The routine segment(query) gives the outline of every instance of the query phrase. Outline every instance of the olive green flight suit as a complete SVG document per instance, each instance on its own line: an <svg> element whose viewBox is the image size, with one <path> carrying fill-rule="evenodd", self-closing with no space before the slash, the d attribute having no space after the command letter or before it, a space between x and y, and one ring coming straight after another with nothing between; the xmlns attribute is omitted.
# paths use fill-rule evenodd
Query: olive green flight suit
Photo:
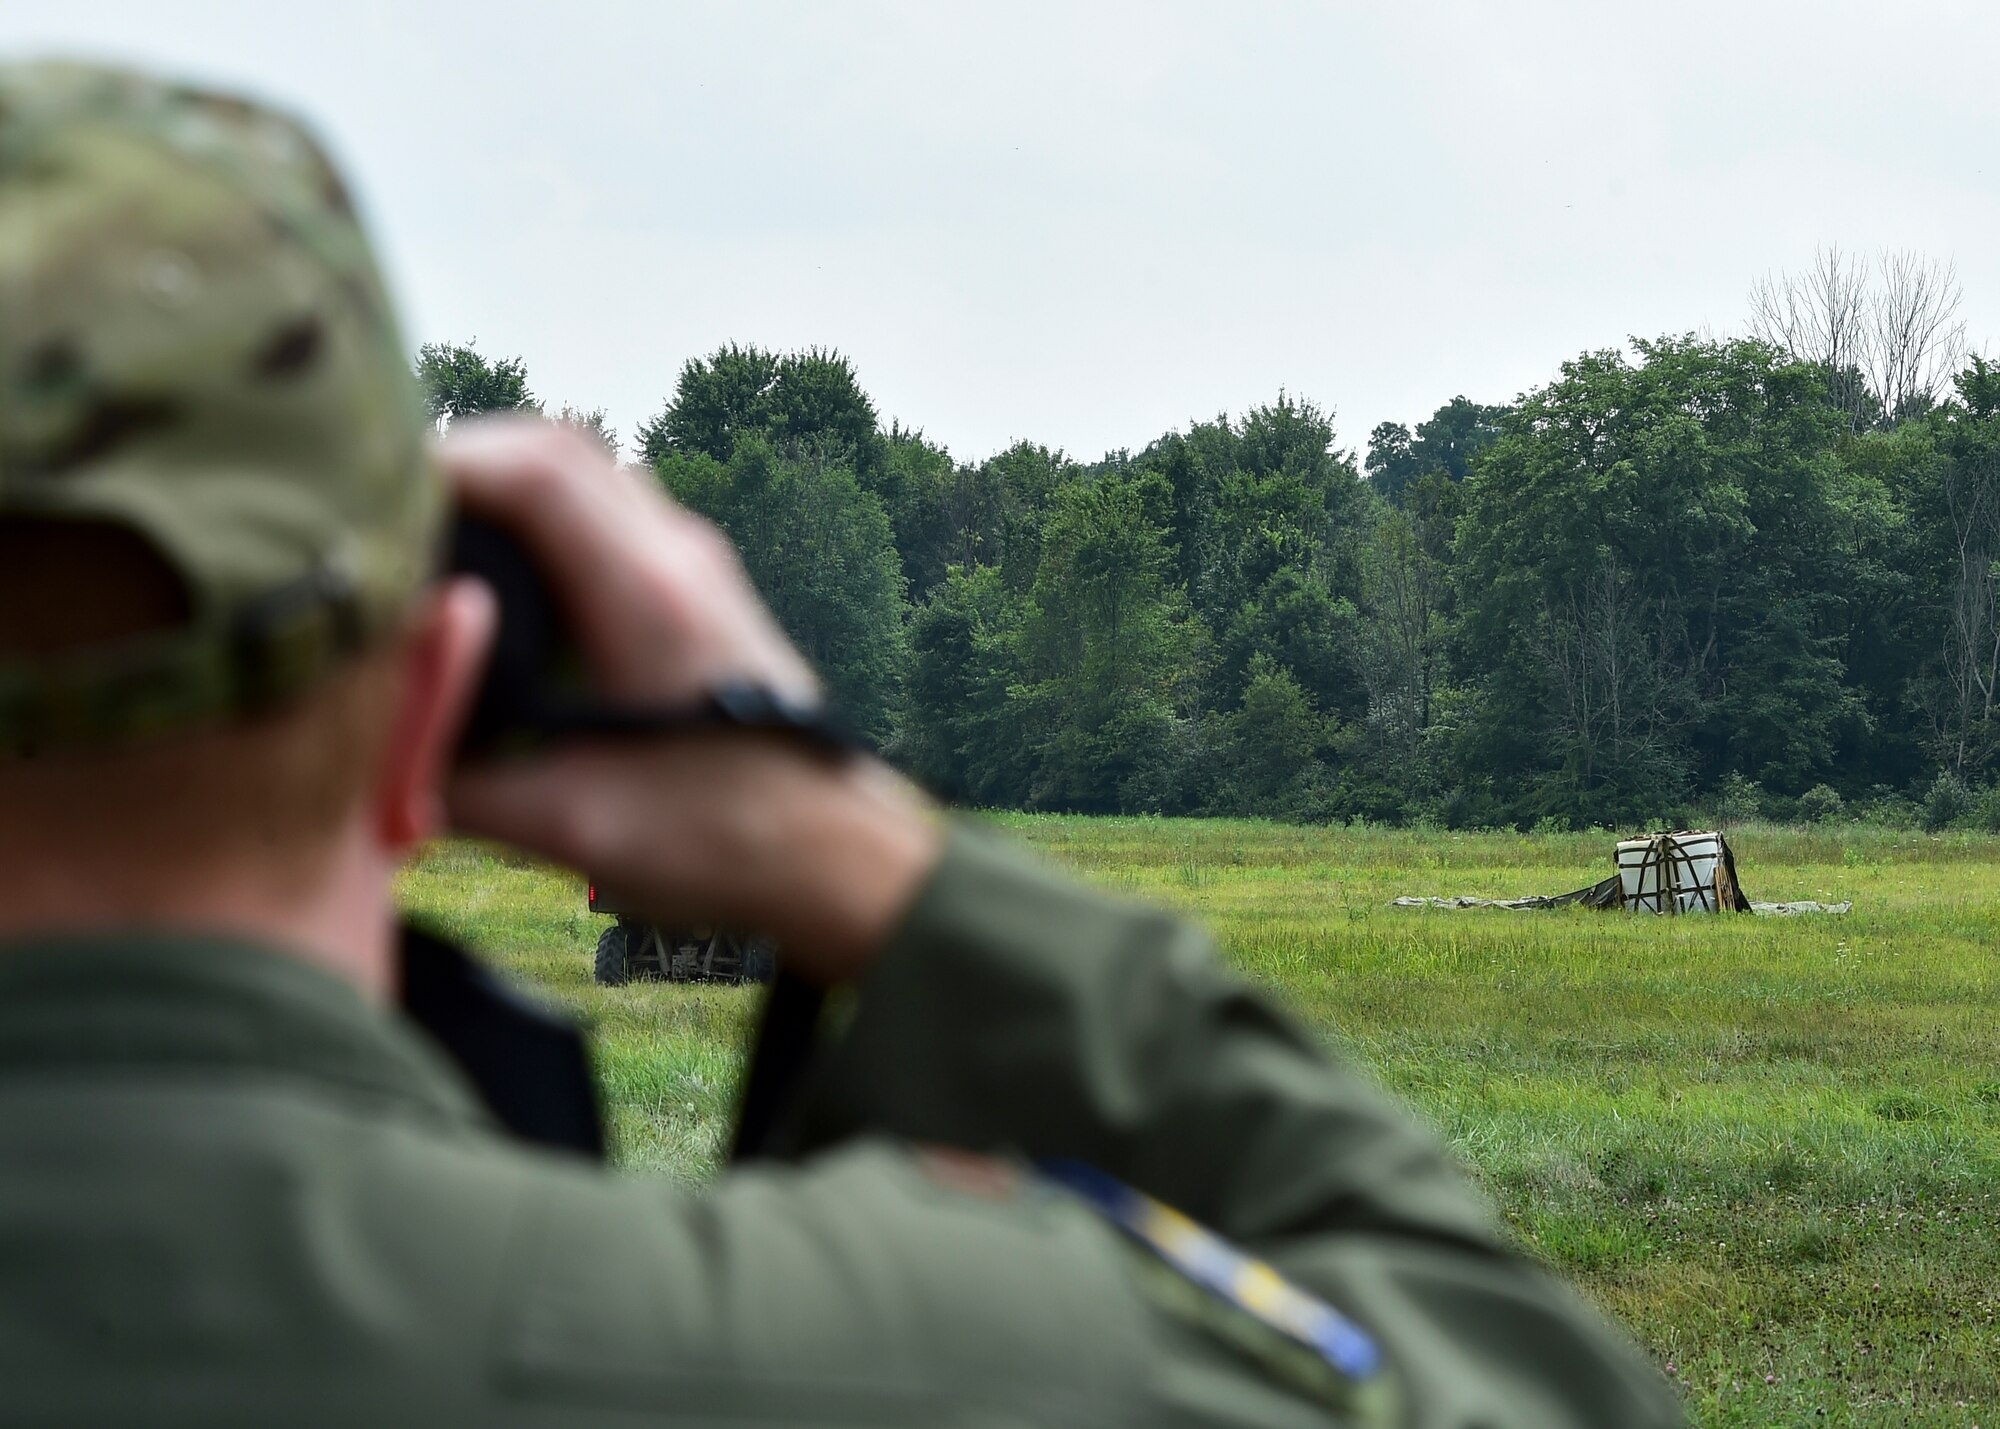
<svg viewBox="0 0 2000 1429"><path fill-rule="evenodd" d="M1678 1423L1675 1398L1634 1352L1554 1280L1503 1247L1485 1210L1425 1134L1216 965L1200 935L1163 914L1108 902L963 831L866 983L781 1135L781 1154L695 1195L503 1139L458 1073L412 1028L304 962L220 940L147 935L0 949L0 1422L9 1425L565 1425L725 1424L1206 1425L1645 1426ZM1360 1327L1383 1357L1375 1374L1341 1373L1265 1322L1269 1297L1214 1294L1031 1167L1056 1156L1089 1163L1258 1255Z"/></svg>

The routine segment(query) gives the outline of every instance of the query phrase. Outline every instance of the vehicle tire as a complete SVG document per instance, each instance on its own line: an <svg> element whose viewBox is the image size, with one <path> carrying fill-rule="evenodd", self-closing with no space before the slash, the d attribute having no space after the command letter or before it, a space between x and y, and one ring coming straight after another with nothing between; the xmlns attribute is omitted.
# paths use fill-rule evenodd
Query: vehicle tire
<svg viewBox="0 0 2000 1429"><path fill-rule="evenodd" d="M626 930L622 923L615 923L604 931L597 942L594 961L594 976L597 983L603 986L621 986L629 981L628 943Z"/></svg>

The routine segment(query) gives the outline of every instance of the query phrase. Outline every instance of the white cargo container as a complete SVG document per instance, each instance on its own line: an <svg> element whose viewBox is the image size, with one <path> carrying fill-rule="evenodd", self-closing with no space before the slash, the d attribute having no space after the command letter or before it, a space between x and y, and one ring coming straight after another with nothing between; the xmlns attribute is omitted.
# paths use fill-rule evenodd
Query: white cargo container
<svg viewBox="0 0 2000 1429"><path fill-rule="evenodd" d="M1746 910L1748 906L1737 885L1733 857L1721 833L1710 831L1673 831L1619 842L1616 853L1621 906L1633 911L1671 914Z"/></svg>

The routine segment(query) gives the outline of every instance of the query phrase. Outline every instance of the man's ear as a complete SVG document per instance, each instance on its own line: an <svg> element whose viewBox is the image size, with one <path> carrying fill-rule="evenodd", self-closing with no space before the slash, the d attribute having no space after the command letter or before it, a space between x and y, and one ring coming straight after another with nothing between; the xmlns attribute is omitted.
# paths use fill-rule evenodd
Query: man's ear
<svg viewBox="0 0 2000 1429"><path fill-rule="evenodd" d="M397 854L438 833L444 825L443 791L462 727L473 700L497 629L498 605L491 591L480 581L462 577L447 580L426 598L412 620L405 641L399 705L379 769L375 803L377 836L388 851Z"/></svg>

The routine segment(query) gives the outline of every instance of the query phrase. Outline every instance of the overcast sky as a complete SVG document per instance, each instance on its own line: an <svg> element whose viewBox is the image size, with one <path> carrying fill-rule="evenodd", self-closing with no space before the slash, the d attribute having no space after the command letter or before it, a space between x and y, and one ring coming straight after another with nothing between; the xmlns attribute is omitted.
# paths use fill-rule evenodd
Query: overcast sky
<svg viewBox="0 0 2000 1429"><path fill-rule="evenodd" d="M82 52L136 59L279 97L313 118L356 174L403 302L410 341L477 338L483 352L522 356L543 399L605 408L624 437L661 407L682 361L726 341L839 347L882 410L975 460L1025 436L1087 458L1289 390L1334 408L1343 445L1360 448L1378 420L1418 421L1453 394L1505 401L1580 351L1667 331L1739 332L1752 279L1808 261L1816 244L1909 246L1958 263L1974 345L2000 337L1999 6L1989 3L1464 4L758 3L193 3L0 0L0 50Z"/></svg>

